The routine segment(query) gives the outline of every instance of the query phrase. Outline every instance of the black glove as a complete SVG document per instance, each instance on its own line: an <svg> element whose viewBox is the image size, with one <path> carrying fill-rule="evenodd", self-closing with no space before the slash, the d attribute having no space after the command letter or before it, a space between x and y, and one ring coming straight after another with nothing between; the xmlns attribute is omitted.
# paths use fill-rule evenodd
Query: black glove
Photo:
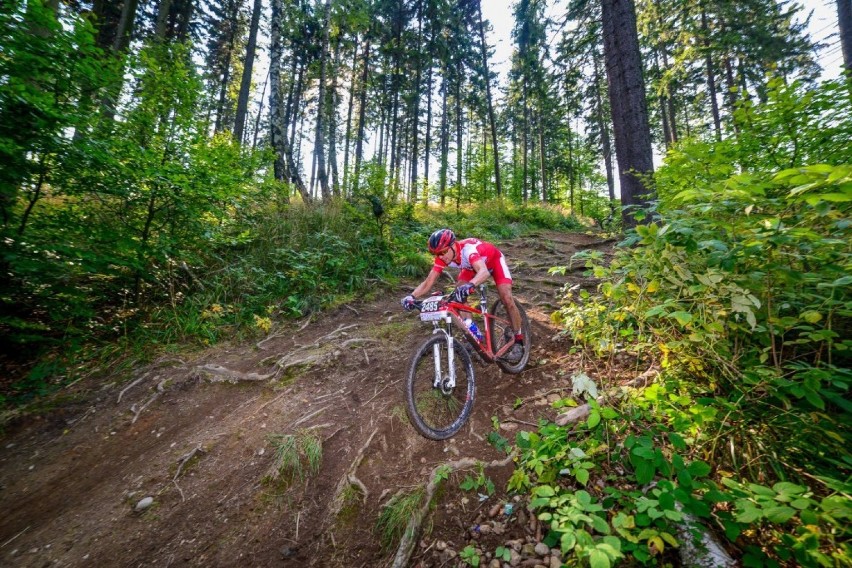
<svg viewBox="0 0 852 568"><path fill-rule="evenodd" d="M408 311L415 309L416 305L415 304L415 299L412 295L408 295L401 300L401 304L404 309Z"/></svg>
<svg viewBox="0 0 852 568"><path fill-rule="evenodd" d="M470 294L475 288L473 284L469 283L463 283L458 286L451 295L449 300L459 303L465 303L467 299Z"/></svg>

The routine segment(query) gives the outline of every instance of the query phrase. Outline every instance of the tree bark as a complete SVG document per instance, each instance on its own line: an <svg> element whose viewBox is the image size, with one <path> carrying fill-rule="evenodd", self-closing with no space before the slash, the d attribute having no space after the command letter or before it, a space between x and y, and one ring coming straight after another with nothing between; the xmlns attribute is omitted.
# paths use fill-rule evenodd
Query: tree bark
<svg viewBox="0 0 852 568"><path fill-rule="evenodd" d="M328 95L328 131L329 135L328 152L328 160L331 179L332 194L336 197L340 196L339 175L337 164L336 148L337 134L337 82L338 74L340 67L340 42L338 37L335 44L334 57L333 56L334 65L332 73L332 81L330 91Z"/></svg>
<svg viewBox="0 0 852 568"><path fill-rule="evenodd" d="M351 68L351 75L349 91L349 98L345 133L344 144L343 184L343 191L345 195L349 195L349 158L352 130L352 118L354 107L354 103L356 88L356 76L358 57L358 46L356 41L353 51L353 56Z"/></svg>
<svg viewBox="0 0 852 568"><path fill-rule="evenodd" d="M711 51L710 33L709 28L706 11L702 3L701 8L701 27L703 35L703 41L705 52L705 61L708 90L708 95L710 102L715 131L716 139L721 141L722 137L720 116L717 99L715 76Z"/></svg>
<svg viewBox="0 0 852 568"><path fill-rule="evenodd" d="M843 65L847 73L852 73L852 0L837 0L837 7L839 34L843 58ZM852 76L849 80L852 81Z"/></svg>
<svg viewBox="0 0 852 568"><path fill-rule="evenodd" d="M619 173L622 206L645 206L649 201L653 190L642 177L653 175L652 151L642 68L636 25L635 7L632 0L602 0L602 13L605 57L607 74L610 87L609 92ZM625 227L635 226L635 220L631 212L623 212L623 222Z"/></svg>
<svg viewBox="0 0 852 568"><path fill-rule="evenodd" d="M262 0L254 0L245 60L238 99L233 136L238 143L242 143L248 107L248 101L250 92L253 67L255 55L260 14L262 10Z"/></svg>
<svg viewBox="0 0 852 568"><path fill-rule="evenodd" d="M277 180L293 183L306 203L311 202L311 198L302 180L293 157L292 150L287 141L284 119L281 102L281 86L280 67L283 57L283 48L281 32L281 21L283 14L282 0L272 0L270 55L270 114L271 144L275 154L274 173ZM285 195L285 201L289 201L289 195Z"/></svg>
<svg viewBox="0 0 852 568"><path fill-rule="evenodd" d="M412 128L411 132L412 140L412 157L411 164L409 202L417 202L418 192L417 182L418 170L419 130L420 91L422 79L422 63L424 55L422 51L423 33L423 0L418 0L417 7L418 30L417 35L417 47L418 53L414 56L416 57L415 82L413 88L412 107L410 112L412 123Z"/></svg>
<svg viewBox="0 0 852 568"><path fill-rule="evenodd" d="M604 118L604 114L603 99L601 95L602 83L599 66L599 55L595 53L594 61L596 108L596 118L598 122L601 135L601 139L602 151L604 159L611 215L614 216L614 203L615 199L611 141L609 135L609 127Z"/></svg>
<svg viewBox="0 0 852 568"><path fill-rule="evenodd" d="M358 126L356 136L355 163L353 173L353 195L357 194L359 187L360 169L363 153L363 143L366 127L365 128L366 116L366 101L368 88L369 68L369 61L371 45L369 39L366 39L363 60L363 65L360 89L359 107Z"/></svg>
<svg viewBox="0 0 852 568"><path fill-rule="evenodd" d="M320 75L318 89L318 101L316 125L316 133L314 150L317 162L318 176L323 202L331 199L326 169L324 131L324 124L326 85L326 70L330 28L329 22L330 10L330 0L326 0L324 18L324 34L320 59Z"/></svg>

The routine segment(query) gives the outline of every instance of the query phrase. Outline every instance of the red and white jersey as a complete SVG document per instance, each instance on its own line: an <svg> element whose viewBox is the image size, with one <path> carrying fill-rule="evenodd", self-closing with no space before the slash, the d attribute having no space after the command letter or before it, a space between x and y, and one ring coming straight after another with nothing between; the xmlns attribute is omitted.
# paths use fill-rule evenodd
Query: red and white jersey
<svg viewBox="0 0 852 568"><path fill-rule="evenodd" d="M490 243L473 238L468 238L454 242L455 252L454 260L448 264L436 256L432 269L440 274L447 267L460 268L459 281L469 281L476 272L472 264L478 260L483 260L488 270L492 275L497 284L506 283L511 283L511 276L503 254L497 247Z"/></svg>

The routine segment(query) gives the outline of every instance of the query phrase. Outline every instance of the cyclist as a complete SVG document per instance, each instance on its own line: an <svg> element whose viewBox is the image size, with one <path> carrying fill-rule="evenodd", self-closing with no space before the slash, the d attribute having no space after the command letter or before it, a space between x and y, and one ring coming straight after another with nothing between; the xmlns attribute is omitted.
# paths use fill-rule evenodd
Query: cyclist
<svg viewBox="0 0 852 568"><path fill-rule="evenodd" d="M433 288L443 270L448 267L460 268L456 288L451 297L453 301L464 303L472 291L490 277L494 279L498 294L506 308L514 331L515 344L505 358L514 361L520 360L523 355L521 323L521 316L515 305L512 293L512 278L504 256L498 248L490 243L473 238L458 240L452 230L445 228L434 231L428 240L428 249L435 257L433 266L428 276L408 295L401 300L403 308L410 311L415 305L415 299L427 295ZM507 335L511 336L512 330L506 329Z"/></svg>

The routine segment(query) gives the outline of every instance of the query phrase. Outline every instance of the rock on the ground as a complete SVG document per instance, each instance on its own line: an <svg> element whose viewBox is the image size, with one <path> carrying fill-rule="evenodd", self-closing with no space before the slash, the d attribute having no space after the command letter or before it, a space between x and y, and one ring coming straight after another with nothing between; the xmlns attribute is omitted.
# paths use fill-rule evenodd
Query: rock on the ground
<svg viewBox="0 0 852 568"><path fill-rule="evenodd" d="M134 509L135 511L140 512L150 507L153 503L153 497L148 496L140 500L136 505Z"/></svg>

